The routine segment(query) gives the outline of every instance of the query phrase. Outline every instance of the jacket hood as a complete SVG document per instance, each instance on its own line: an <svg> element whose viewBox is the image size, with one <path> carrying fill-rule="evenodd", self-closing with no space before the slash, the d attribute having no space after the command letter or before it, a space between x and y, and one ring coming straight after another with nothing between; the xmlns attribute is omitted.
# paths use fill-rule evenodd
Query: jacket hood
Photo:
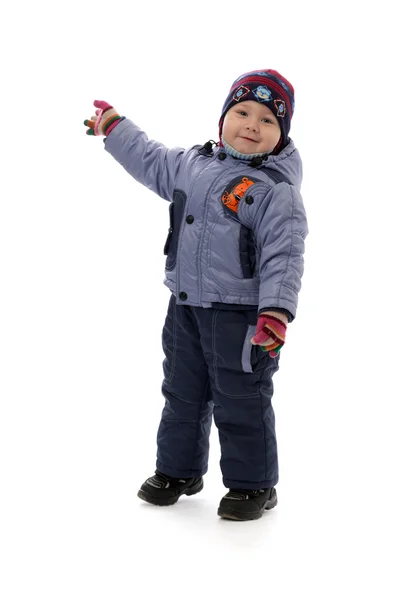
<svg viewBox="0 0 400 600"><path fill-rule="evenodd" d="M289 182L300 190L303 175L301 155L291 139L289 143L278 155L270 155L267 160L263 162L263 165L269 169L274 170L282 174Z"/></svg>

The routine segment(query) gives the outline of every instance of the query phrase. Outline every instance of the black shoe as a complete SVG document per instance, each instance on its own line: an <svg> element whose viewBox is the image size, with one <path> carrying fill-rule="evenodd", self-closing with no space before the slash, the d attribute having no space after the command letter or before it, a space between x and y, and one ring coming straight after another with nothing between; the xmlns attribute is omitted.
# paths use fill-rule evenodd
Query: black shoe
<svg viewBox="0 0 400 600"><path fill-rule="evenodd" d="M174 478L167 476L156 470L156 474L145 481L138 492L138 497L147 502L155 505L164 506L171 505L177 502L180 496L184 494L188 496L193 495L199 492L203 489L203 478Z"/></svg>
<svg viewBox="0 0 400 600"><path fill-rule="evenodd" d="M222 499L218 511L218 515L223 518L242 521L258 519L263 515L263 511L273 509L277 504L277 496L275 488L268 488L260 490L245 490L231 489Z"/></svg>

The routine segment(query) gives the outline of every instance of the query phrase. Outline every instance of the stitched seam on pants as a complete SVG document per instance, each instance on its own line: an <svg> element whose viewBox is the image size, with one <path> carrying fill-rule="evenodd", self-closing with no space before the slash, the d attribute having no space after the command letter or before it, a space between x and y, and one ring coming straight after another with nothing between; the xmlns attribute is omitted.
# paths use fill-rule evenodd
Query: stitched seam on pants
<svg viewBox="0 0 400 600"><path fill-rule="evenodd" d="M261 390L261 383L266 370L267 370L268 362L267 360L261 375L260 380L258 386L259 386L260 402L261 418L263 426L264 434L264 470L265 468L264 475L264 480L266 480L267 470L267 444L266 425L263 413L263 404ZM270 402L272 405L272 396Z"/></svg>
<svg viewBox="0 0 400 600"><path fill-rule="evenodd" d="M264 475L263 479L266 480L267 468L267 461L266 454L267 456L266 439L267 439L266 432L266 426L263 413L263 401L261 391L261 379L258 385L259 394L260 410L260 416L263 428L263 435L264 441L263 445L264 449ZM263 374L265 370L266 369L264 369Z"/></svg>
<svg viewBox="0 0 400 600"><path fill-rule="evenodd" d="M176 362L177 347L176 340L176 312L177 308L176 307L176 302L175 300L173 312L172 341L172 348L171 369L170 374L168 378L164 378L166 383L171 383L175 372Z"/></svg>
<svg viewBox="0 0 400 600"><path fill-rule="evenodd" d="M209 381L207 381L200 405L199 406L199 412L197 422L196 436L195 443L194 453L192 461L191 470L193 470L193 465L195 461L198 442L199 431L200 421L200 415L204 402L204 400L206 396L207 389L209 385Z"/></svg>
<svg viewBox="0 0 400 600"><path fill-rule="evenodd" d="M207 366L206 362L204 358L204 353L201 342L200 327L199 320L196 312L195 307L190 307L191 312L194 319L197 325L199 332L199 341L202 352L206 370L207 370ZM200 423L200 419L198 417L197 422L196 437L194 451L192 462L191 470L193 470L193 465L195 461L196 455L196 451L198 444L198 440ZM208 377L203 394L199 408L199 414L200 414L203 406L207 391L208 387L211 389L209 377Z"/></svg>
<svg viewBox="0 0 400 600"><path fill-rule="evenodd" d="M228 394L222 391L219 385L218 381L218 377L217 358L215 337L216 323L217 316L221 309L217 309L213 316L212 329L212 349L214 357L213 363L215 380L216 389L217 389L219 393L225 397L232 398L251 398L259 396L257 393L253 394ZM242 375L245 375L244 371Z"/></svg>

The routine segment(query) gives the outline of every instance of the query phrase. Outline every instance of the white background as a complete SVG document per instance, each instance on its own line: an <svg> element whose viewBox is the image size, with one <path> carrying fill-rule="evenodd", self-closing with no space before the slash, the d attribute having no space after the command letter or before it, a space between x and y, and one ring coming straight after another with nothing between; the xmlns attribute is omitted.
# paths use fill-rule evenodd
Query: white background
<svg viewBox="0 0 400 600"><path fill-rule="evenodd" d="M83 2L77 3L15 2L2 9L1 68L0 361L0 597L4 600L99 600L159 597L165 598L242 597L319 600L371 598L398 599L399 529L399 291L398 70L394 59L399 52L393 2L176 2ZM309 221L305 272L296 321L289 328L274 395L280 458L279 505L257 522L222 522L215 513L224 489L220 476L218 438L213 428L210 466L203 493L166 510L147 505L135 497L139 484L154 471L156 432L163 403L161 335L169 294L163 284L163 248L168 226L168 204L138 184L104 151L102 139L86 137L83 120L93 115L93 99L105 99L166 146L187 146L217 138L220 110L233 80L244 71L274 67L294 83L296 106L291 133L304 161L303 195Z"/></svg>

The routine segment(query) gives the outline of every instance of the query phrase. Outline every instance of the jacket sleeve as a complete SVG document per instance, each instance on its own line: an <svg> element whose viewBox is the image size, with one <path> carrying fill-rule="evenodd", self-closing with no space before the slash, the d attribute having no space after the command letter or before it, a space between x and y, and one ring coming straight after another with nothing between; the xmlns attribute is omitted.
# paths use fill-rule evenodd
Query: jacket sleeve
<svg viewBox="0 0 400 600"><path fill-rule="evenodd" d="M179 168L185 151L183 148L174 148L170 149L158 142L149 139L145 133L129 119L125 119L118 124L104 141L106 151L110 153L125 169L133 178L166 200L171 201Z"/></svg>
<svg viewBox="0 0 400 600"><path fill-rule="evenodd" d="M293 186L287 183L279 183L273 187L259 204L252 223L252 228L260 255L259 272L260 281L259 304L259 310L267 310L272 307L276 310L283 309L288 311L295 319L304 266L305 239L308 234L307 218L300 192Z"/></svg>

